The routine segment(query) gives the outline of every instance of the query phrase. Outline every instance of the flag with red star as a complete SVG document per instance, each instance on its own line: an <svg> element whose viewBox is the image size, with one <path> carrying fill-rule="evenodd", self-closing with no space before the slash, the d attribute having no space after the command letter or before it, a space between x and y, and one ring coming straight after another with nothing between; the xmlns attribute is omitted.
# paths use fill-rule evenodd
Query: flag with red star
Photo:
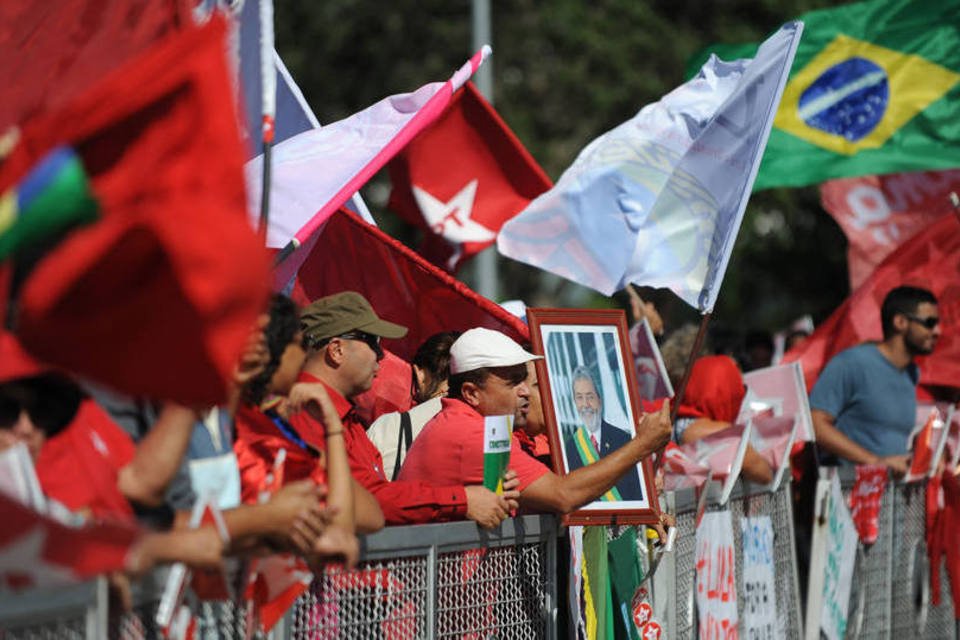
<svg viewBox="0 0 960 640"><path fill-rule="evenodd" d="M493 243L502 225L524 208L531 200L551 187L551 181L498 114L471 82L466 84L448 109L436 122L413 139L389 166L393 187L388 206L407 221L424 229L425 233L421 254L432 262L452 272L463 262Z"/></svg>

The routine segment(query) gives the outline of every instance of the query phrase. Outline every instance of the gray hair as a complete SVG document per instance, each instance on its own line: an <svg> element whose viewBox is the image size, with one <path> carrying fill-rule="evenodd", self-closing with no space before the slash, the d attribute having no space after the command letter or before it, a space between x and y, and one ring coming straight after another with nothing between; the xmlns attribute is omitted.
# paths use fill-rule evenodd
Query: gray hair
<svg viewBox="0 0 960 640"><path fill-rule="evenodd" d="M584 365L578 365L573 371L571 375L571 390L578 380L586 380L591 383L597 395L601 402L601 407L603 402L603 397L600 385L596 381L590 369Z"/></svg>

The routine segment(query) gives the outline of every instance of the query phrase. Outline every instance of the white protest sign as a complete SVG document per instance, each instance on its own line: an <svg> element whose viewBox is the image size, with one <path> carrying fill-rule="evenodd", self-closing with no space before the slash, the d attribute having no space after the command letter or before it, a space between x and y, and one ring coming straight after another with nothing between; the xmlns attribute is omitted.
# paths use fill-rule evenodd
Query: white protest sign
<svg viewBox="0 0 960 640"><path fill-rule="evenodd" d="M698 637L702 640L737 638L738 622L734 538L731 514L729 510L704 513L696 532L696 602L698 614Z"/></svg>
<svg viewBox="0 0 960 640"><path fill-rule="evenodd" d="M776 604L776 591L774 553L774 535L771 518L767 516L741 518L743 565L742 585L743 603L742 636L748 640L773 640L784 636L778 628Z"/></svg>
<svg viewBox="0 0 960 640"><path fill-rule="evenodd" d="M817 511L811 549L810 577L808 588L807 638L825 638L829 640L839 640L845 637L849 613L848 609L852 577L859 541L856 528L840 488L839 480L835 469L830 469L827 478L822 478L818 481L816 495Z"/></svg>

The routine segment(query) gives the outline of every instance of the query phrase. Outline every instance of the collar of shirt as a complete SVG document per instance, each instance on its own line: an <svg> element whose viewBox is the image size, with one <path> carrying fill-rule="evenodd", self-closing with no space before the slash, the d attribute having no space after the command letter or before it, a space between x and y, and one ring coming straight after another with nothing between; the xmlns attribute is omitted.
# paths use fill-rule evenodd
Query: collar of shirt
<svg viewBox="0 0 960 640"><path fill-rule="evenodd" d="M301 372L298 377L298 382L319 383L323 385L327 392L341 420L345 419L348 413L350 413L354 408L351 402L345 398L336 390L329 385L324 381L317 377L305 372Z"/></svg>

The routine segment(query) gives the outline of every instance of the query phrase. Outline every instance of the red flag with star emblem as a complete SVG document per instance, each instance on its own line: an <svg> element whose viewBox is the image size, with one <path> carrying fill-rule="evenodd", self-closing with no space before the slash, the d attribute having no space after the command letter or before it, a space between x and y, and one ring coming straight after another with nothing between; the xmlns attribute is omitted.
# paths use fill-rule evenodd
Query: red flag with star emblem
<svg viewBox="0 0 960 640"><path fill-rule="evenodd" d="M890 290L901 285L924 287L937 295L942 332L932 354L917 359L921 374L920 384L955 388L960 387L960 280L960 221L954 216L944 216L916 235L887 257L871 276L820 326L803 346L786 354L783 362L800 361L808 388L812 387L825 364L840 351L867 340L880 340L882 336L880 309L883 299Z"/></svg>
<svg viewBox="0 0 960 640"><path fill-rule="evenodd" d="M425 236L421 254L433 263L454 272L466 260L493 243L502 225L524 208L529 202L552 186L551 181L498 114L471 82L467 83L448 109L436 122L413 139L388 167L393 186L388 206L407 221L424 229Z"/></svg>

